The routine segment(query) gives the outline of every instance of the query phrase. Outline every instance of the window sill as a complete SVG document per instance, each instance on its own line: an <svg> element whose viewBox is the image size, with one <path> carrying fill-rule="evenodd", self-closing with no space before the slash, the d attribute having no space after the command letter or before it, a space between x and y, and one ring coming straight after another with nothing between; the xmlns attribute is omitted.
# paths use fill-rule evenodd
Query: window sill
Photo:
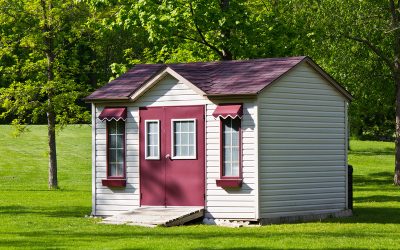
<svg viewBox="0 0 400 250"><path fill-rule="evenodd" d="M102 185L104 186L113 187L125 187L126 185L126 179L103 179L102 181Z"/></svg>
<svg viewBox="0 0 400 250"><path fill-rule="evenodd" d="M242 178L238 178L236 179L218 179L216 180L216 184L218 187L229 188L241 187L243 179Z"/></svg>

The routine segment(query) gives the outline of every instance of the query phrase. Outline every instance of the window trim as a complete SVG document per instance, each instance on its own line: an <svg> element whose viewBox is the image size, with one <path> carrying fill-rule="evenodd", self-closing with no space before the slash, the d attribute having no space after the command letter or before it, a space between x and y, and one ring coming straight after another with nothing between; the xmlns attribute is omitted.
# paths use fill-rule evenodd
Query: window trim
<svg viewBox="0 0 400 250"><path fill-rule="evenodd" d="M106 121L106 179L102 179L102 184L103 186L114 187L125 187L126 185L126 121L122 120L115 120L115 122L121 121L124 122L123 143L123 175L119 176L111 176L109 175L110 171L109 160L110 156L109 155L109 143L110 145L109 138L109 123L113 121L113 120L109 121Z"/></svg>
<svg viewBox="0 0 400 250"><path fill-rule="evenodd" d="M223 131L224 123L227 119L232 119L231 117L224 118L220 117L220 132L219 130L220 138L220 179L217 179L216 182L217 186L227 188L232 187L241 187L243 178L243 173L242 152L243 148L242 141L242 118L241 120L239 116L233 119L238 119L240 120L239 129L239 175L237 176L224 176L224 135Z"/></svg>
<svg viewBox="0 0 400 250"><path fill-rule="evenodd" d="M145 155L145 159L148 160L160 160L160 146L161 148L160 139L161 139L160 132L160 120L145 120ZM147 124L151 122L156 122L158 127L158 156L154 157L155 156L148 156L148 143L147 128Z"/></svg>
<svg viewBox="0 0 400 250"><path fill-rule="evenodd" d="M176 160L188 160L197 159L197 119L193 118L186 118L181 119L171 119L171 159ZM194 123L194 155L192 156L173 156L175 155L174 146L174 122L178 122L180 121L193 121Z"/></svg>

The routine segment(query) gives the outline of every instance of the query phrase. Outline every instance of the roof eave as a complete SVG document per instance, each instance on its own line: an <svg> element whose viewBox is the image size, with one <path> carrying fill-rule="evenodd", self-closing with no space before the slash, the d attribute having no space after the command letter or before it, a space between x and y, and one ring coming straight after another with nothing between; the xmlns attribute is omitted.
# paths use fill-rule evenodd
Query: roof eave
<svg viewBox="0 0 400 250"><path fill-rule="evenodd" d="M319 72L322 77L326 80L331 83L332 86L336 88L336 90L340 92L347 100L349 102L350 102L355 98L341 85L329 74L316 63L309 57L306 57L304 61L305 61L312 67L317 71Z"/></svg>
<svg viewBox="0 0 400 250"><path fill-rule="evenodd" d="M131 99L128 97L116 97L112 98L83 98L83 100L85 103L89 103L106 102L121 102L128 101Z"/></svg>
<svg viewBox="0 0 400 250"><path fill-rule="evenodd" d="M233 97L256 97L257 95L257 93L236 93L238 94L234 93L236 94L204 94L204 96L209 97L222 97L226 98Z"/></svg>

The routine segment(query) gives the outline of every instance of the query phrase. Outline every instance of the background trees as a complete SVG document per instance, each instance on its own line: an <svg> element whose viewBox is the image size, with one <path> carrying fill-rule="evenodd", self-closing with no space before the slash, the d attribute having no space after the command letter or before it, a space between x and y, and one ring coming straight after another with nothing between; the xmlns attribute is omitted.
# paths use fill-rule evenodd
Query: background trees
<svg viewBox="0 0 400 250"><path fill-rule="evenodd" d="M351 135L361 138L392 140L395 134L396 99L399 47L399 5L392 0L367 1L335 0L294 0L286 1L264 0L243 1L233 0L174 0L23 0L0 0L0 122L17 124L44 123L49 124L49 138L53 138L55 124L80 123L89 121L89 113L81 98L138 63L205 61L305 55L309 55L350 91L356 97L350 108ZM55 162L55 145L54 152L50 149L50 160ZM56 186L56 182L50 180L50 186Z"/></svg>

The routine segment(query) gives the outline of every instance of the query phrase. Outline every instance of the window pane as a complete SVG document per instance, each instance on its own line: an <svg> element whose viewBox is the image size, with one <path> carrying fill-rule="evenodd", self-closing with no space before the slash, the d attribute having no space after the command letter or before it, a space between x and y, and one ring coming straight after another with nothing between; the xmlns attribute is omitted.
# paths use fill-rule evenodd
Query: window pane
<svg viewBox="0 0 400 250"><path fill-rule="evenodd" d="M232 129L237 132L239 131L241 120L238 118L234 119L232 121Z"/></svg>
<svg viewBox="0 0 400 250"><path fill-rule="evenodd" d="M189 156L189 150L187 145L183 145L179 148L181 149L180 155L183 156Z"/></svg>
<svg viewBox="0 0 400 250"><path fill-rule="evenodd" d="M187 133L182 133L181 136L181 144L184 145L188 145L189 143L189 134Z"/></svg>
<svg viewBox="0 0 400 250"><path fill-rule="evenodd" d="M108 133L111 134L116 134L116 121L114 120L110 120L112 121L108 122Z"/></svg>
<svg viewBox="0 0 400 250"><path fill-rule="evenodd" d="M223 120L222 121L223 131L222 136L223 136L222 140L223 156L224 161L223 162L223 172L224 176L239 176L239 168L240 164L239 160L240 156L240 146L239 144L240 140L239 135L240 137L240 124L241 122L239 118L234 119L228 118Z"/></svg>
<svg viewBox="0 0 400 250"><path fill-rule="evenodd" d="M110 176L114 176L118 175L116 173L116 164L114 163L110 163L109 166L109 174Z"/></svg>
<svg viewBox="0 0 400 250"><path fill-rule="evenodd" d="M147 130L146 141L147 153L146 157L158 158L159 156L159 122L157 121L146 121L146 132Z"/></svg>
<svg viewBox="0 0 400 250"><path fill-rule="evenodd" d="M117 123L116 121L117 125L117 133L119 134L123 134L125 130L125 122L121 120L120 119Z"/></svg>
<svg viewBox="0 0 400 250"><path fill-rule="evenodd" d="M190 157L195 156L196 152L195 151L195 121L173 121L173 141L174 155L172 156L185 157Z"/></svg>
<svg viewBox="0 0 400 250"><path fill-rule="evenodd" d="M181 156L179 149L180 151L180 147L176 146L174 146L174 156Z"/></svg>
<svg viewBox="0 0 400 250"><path fill-rule="evenodd" d="M117 165L116 163L116 175L119 176L123 176L123 165L122 163L118 163Z"/></svg>
<svg viewBox="0 0 400 250"><path fill-rule="evenodd" d="M117 143L116 140L116 136L114 135L110 135L109 138L109 147L112 148L116 148Z"/></svg>
<svg viewBox="0 0 400 250"><path fill-rule="evenodd" d="M123 163L123 150L121 149L117 149L116 152L116 162L119 163Z"/></svg>
<svg viewBox="0 0 400 250"><path fill-rule="evenodd" d="M158 146L152 146L151 149L151 156L156 156L154 157L158 156Z"/></svg>
<svg viewBox="0 0 400 250"><path fill-rule="evenodd" d="M189 147L189 151L188 155L193 155L194 157L195 153L194 150L194 146L190 145Z"/></svg>
<svg viewBox="0 0 400 250"><path fill-rule="evenodd" d="M124 146L123 136L121 135L117 135L119 136L116 136L117 143L116 147L118 148L122 148L124 147L123 144Z"/></svg>
<svg viewBox="0 0 400 250"><path fill-rule="evenodd" d="M236 163L232 163L232 176L239 176L239 165L237 161Z"/></svg>
<svg viewBox="0 0 400 250"><path fill-rule="evenodd" d="M230 163L231 159L231 148L229 147L225 147L224 150L224 157L225 161L229 161Z"/></svg>
<svg viewBox="0 0 400 250"><path fill-rule="evenodd" d="M232 131L232 146L239 146L239 133L236 131Z"/></svg>
<svg viewBox="0 0 400 250"><path fill-rule="evenodd" d="M231 174L232 170L231 172L231 166L230 162L226 161L224 161L224 176L232 176Z"/></svg>
<svg viewBox="0 0 400 250"><path fill-rule="evenodd" d="M115 163L116 161L116 150L112 149L110 149L109 152L109 162L111 163Z"/></svg>

